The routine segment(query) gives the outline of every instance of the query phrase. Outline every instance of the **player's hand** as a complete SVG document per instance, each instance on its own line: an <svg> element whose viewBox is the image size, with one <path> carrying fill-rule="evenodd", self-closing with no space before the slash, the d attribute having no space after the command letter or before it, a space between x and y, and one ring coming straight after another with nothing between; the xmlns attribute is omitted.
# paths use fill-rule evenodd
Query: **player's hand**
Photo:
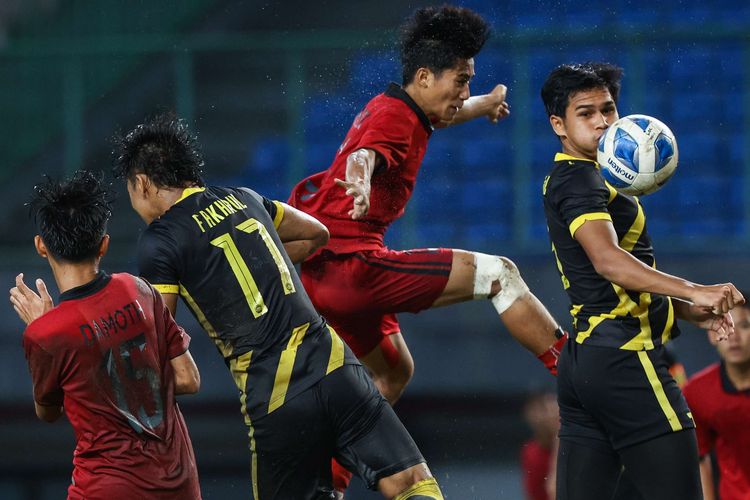
<svg viewBox="0 0 750 500"><path fill-rule="evenodd" d="M696 290L690 298L694 305L714 314L715 315L723 315L728 312L736 306L745 303L745 299L733 284L728 283L724 284L710 285L706 286L702 285L697 286Z"/></svg>
<svg viewBox="0 0 750 500"><path fill-rule="evenodd" d="M686 319L695 325L703 329L707 330L711 338L716 341L720 341L727 340L729 336L734 335L734 323L730 314L726 313L719 315L715 314L711 311L704 309L693 304L688 307Z"/></svg>
<svg viewBox="0 0 750 500"><path fill-rule="evenodd" d="M23 273L16 276L16 286L10 290L10 301L21 320L27 325L47 312L54 307L53 301L42 279L37 279L36 283L38 294L28 287L23 280Z"/></svg>
<svg viewBox="0 0 750 500"><path fill-rule="evenodd" d="M493 124L507 117L510 113L510 105L506 102L507 88L504 84L498 84L489 94L493 99L491 108L487 115L488 118Z"/></svg>
<svg viewBox="0 0 750 500"><path fill-rule="evenodd" d="M346 181L339 179L335 179L335 184L346 189L346 194L353 197L353 208L347 212L353 220L360 219L367 215L370 207L370 185L363 180L359 180L352 182Z"/></svg>
<svg viewBox="0 0 750 500"><path fill-rule="evenodd" d="M735 331L733 319L729 313L726 313L721 316L715 316L701 322L701 323L697 325L707 330L712 339L716 341L723 341L728 339L730 335L733 335Z"/></svg>

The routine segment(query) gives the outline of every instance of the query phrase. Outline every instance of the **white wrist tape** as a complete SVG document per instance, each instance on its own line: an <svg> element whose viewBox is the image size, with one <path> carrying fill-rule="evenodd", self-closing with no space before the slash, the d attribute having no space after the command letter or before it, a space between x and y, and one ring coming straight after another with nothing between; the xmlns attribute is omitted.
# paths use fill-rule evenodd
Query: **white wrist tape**
<svg viewBox="0 0 750 500"><path fill-rule="evenodd" d="M474 285L474 299L487 298L491 292L493 282L499 281L502 290L490 299L498 313L502 314L520 297L528 292L528 287L522 278L516 265L508 258L484 254L474 252L476 267Z"/></svg>

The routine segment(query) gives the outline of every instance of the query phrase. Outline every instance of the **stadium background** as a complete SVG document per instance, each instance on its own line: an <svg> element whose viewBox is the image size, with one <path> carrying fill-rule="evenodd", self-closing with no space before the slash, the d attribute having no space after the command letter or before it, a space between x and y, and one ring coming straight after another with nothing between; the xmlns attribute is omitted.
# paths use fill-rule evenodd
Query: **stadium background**
<svg viewBox="0 0 750 500"><path fill-rule="evenodd" d="M208 182L246 185L283 201L292 185L306 174L326 168L358 108L399 75L394 28L422 1L304 2L227 1L3 0L0 4L0 200L0 281L10 288L16 273L44 277L55 290L47 265L32 250L33 225L24 203L42 174L64 175L79 167L109 171L109 139L116 129L127 130L158 109L174 109L190 123L203 144ZM472 0L458 3L476 9L492 22L495 35L477 59L472 93L484 93L497 83L508 84L512 116L496 127L479 121L434 134L407 214L387 235L392 248L448 246L509 255L518 262L529 284L562 322L569 323L568 305L550 255L541 205L541 183L557 147L537 93L545 76L558 63L604 58L626 69L619 114L648 113L666 121L678 137L681 161L676 176L661 191L644 199L660 268L699 282L731 281L750 287L750 227L750 5L728 0L706 3L695 0L660 3L631 0L554 2ZM520 442L529 435L519 412L526 393L553 387L547 373L506 335L488 304L472 304L401 317L416 363L416 374L397 410L422 448L449 499L521 499L517 459ZM7 302L0 310L0 499L62 498L69 477L73 440L67 421L47 426L34 418L28 373L20 344L22 325ZM247 498L249 454L232 382L216 352L183 307L178 317L193 335L192 351L204 377L201 394L181 401L194 440L205 498ZM129 207L123 185L115 183L119 196L110 229L114 241L104 266L111 271L135 271L133 255L142 224ZM686 327L674 347L691 374L716 358L702 332ZM356 486L350 498L378 498Z"/></svg>

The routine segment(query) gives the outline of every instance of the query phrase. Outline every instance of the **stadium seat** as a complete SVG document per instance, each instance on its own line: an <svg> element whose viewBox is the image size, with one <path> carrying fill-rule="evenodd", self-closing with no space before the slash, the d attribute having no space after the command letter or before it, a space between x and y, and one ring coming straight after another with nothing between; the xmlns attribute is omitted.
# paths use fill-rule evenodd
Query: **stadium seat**
<svg viewBox="0 0 750 500"><path fill-rule="evenodd" d="M321 139L315 142L309 142L306 149L305 156L305 161L308 173L318 172L326 169L331 165L341 144L340 139L332 139Z"/></svg>
<svg viewBox="0 0 750 500"><path fill-rule="evenodd" d="M290 154L288 139L284 136L268 136L257 140L250 150L247 166L252 174L266 175L270 175L288 167Z"/></svg>
<svg viewBox="0 0 750 500"><path fill-rule="evenodd" d="M350 91L364 95L373 96L385 90L386 86L393 81L401 83L401 68L398 53L395 51L361 51L354 59L351 66Z"/></svg>

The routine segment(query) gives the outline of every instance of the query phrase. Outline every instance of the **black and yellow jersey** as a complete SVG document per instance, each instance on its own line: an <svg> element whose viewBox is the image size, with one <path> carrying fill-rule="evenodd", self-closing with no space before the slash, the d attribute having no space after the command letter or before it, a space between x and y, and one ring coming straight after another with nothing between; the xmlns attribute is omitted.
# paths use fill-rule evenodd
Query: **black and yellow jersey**
<svg viewBox="0 0 750 500"><path fill-rule="evenodd" d="M543 184L544 207L552 249L563 284L571 302L571 312L578 343L632 350L648 350L665 343L679 334L674 315L674 309L670 298L655 294L626 290L599 275L582 247L574 237L575 233L587 220L610 220L614 226L620 247L647 265L656 268L651 240L647 232L644 210L637 198L619 193L603 179L596 162L558 153L555 158L555 164Z"/></svg>
<svg viewBox="0 0 750 500"><path fill-rule="evenodd" d="M244 403L250 418L256 419L273 411L289 399L313 385L328 373L344 364L358 364L357 360L315 309L307 295L276 231L283 217L283 204L269 200L247 188L207 187L185 189L181 198L160 217L152 222L141 236L138 255L139 273L161 292L179 294L223 355L241 392L248 388Z"/></svg>

